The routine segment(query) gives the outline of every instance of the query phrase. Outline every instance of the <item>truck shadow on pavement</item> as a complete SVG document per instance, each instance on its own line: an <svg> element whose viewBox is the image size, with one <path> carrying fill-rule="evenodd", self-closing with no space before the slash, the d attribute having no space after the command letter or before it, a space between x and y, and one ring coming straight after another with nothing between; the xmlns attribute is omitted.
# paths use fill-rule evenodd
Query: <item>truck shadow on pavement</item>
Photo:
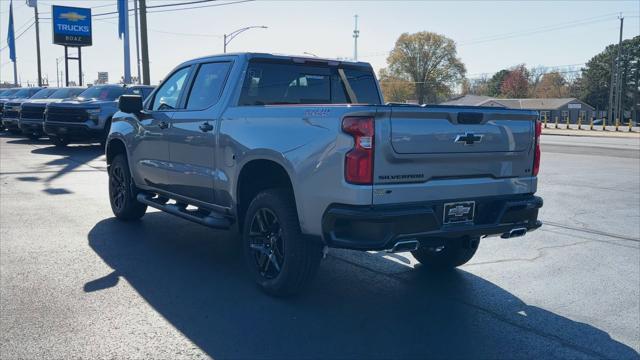
<svg viewBox="0 0 640 360"><path fill-rule="evenodd" d="M89 245L114 271L108 274L96 274L97 278L83 285L87 293L115 287L122 277L161 315L209 356L216 358L435 358L569 358L586 357L627 359L640 357L635 350L613 339L605 332L590 325L574 321L541 308L529 305L499 286L463 270L442 274L430 274L420 267L415 269L376 254L336 251L322 262L317 279L303 295L290 299L275 299L262 294L252 282L244 265L238 239L230 232L214 231L159 212L148 212L140 222L125 223L112 218L101 221L88 234Z"/></svg>

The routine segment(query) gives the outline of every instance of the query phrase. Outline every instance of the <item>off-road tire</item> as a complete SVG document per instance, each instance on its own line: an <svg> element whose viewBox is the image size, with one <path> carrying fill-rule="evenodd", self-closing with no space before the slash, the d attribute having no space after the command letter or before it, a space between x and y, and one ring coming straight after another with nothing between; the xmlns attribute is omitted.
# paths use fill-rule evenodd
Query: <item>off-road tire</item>
<svg viewBox="0 0 640 360"><path fill-rule="evenodd" d="M298 293L314 279L322 256L322 243L306 237L301 232L294 199L290 191L286 189L268 189L258 194L251 202L246 213L242 234L245 259L250 270L255 280L262 290L273 296L290 296ZM256 217L259 212L266 213L271 217L275 217L278 223L277 228L272 224L273 233L277 235L283 251L278 271L274 276L274 265L269 264L271 273L263 272L259 263L263 256L267 255L260 250L256 250L256 246L262 241L268 241L268 236L256 235L256 230L261 228L255 226ZM264 264L270 263L270 258L268 258Z"/></svg>
<svg viewBox="0 0 640 360"><path fill-rule="evenodd" d="M431 248L427 247L422 247L410 253L425 267L436 270L442 270L451 269L462 265L468 262L475 254L479 245L480 239L476 237L472 238L463 237L465 238L445 239L442 247Z"/></svg>
<svg viewBox="0 0 640 360"><path fill-rule="evenodd" d="M138 202L132 190L132 180L127 160L123 154L116 155L108 169L109 179L109 197L112 210L115 216L119 219L127 221L136 220L140 219L145 214L147 207L145 204Z"/></svg>

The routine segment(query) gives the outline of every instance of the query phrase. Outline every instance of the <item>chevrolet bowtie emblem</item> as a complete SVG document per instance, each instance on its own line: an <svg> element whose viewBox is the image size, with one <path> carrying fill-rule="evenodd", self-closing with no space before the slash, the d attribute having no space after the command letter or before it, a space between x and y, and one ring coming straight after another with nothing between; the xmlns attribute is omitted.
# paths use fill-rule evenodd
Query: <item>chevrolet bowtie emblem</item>
<svg viewBox="0 0 640 360"><path fill-rule="evenodd" d="M66 13L63 13L59 15L59 18L64 19L75 22L80 20L84 20L86 17L85 15L81 15L76 12L70 12Z"/></svg>
<svg viewBox="0 0 640 360"><path fill-rule="evenodd" d="M457 205L456 207L449 209L448 214L448 216L452 216L459 217L466 215L471 211L471 207L461 205Z"/></svg>
<svg viewBox="0 0 640 360"><path fill-rule="evenodd" d="M478 142L482 141L483 135L476 135L472 133L466 133L463 135L457 135L454 141L454 142L459 143L463 143L466 145L472 145L477 142Z"/></svg>

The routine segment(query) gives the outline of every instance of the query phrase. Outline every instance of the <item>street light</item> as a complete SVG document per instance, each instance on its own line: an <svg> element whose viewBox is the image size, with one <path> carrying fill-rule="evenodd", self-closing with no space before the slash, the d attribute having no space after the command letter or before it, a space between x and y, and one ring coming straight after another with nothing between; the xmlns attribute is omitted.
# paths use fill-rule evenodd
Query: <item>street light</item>
<svg viewBox="0 0 640 360"><path fill-rule="evenodd" d="M250 27L245 27L234 31L228 34L224 34L224 53L226 53L227 45L237 36L241 33L248 30L255 28L260 28L265 29L269 28L266 26L248 26Z"/></svg>

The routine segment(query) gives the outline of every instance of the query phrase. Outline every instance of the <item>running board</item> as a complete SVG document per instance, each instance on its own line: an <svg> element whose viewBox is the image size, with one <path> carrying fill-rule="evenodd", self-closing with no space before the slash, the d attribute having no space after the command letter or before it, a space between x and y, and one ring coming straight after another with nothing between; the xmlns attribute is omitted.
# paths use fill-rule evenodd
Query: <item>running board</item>
<svg viewBox="0 0 640 360"><path fill-rule="evenodd" d="M214 213L209 210L202 210L198 208L197 210L188 210L186 204L177 203L175 204L167 204L169 199L161 196L155 196L142 193L137 194L137 201L163 211L180 217L190 221L198 223L205 226L217 229L229 229L231 226L231 222L226 218L214 215Z"/></svg>

